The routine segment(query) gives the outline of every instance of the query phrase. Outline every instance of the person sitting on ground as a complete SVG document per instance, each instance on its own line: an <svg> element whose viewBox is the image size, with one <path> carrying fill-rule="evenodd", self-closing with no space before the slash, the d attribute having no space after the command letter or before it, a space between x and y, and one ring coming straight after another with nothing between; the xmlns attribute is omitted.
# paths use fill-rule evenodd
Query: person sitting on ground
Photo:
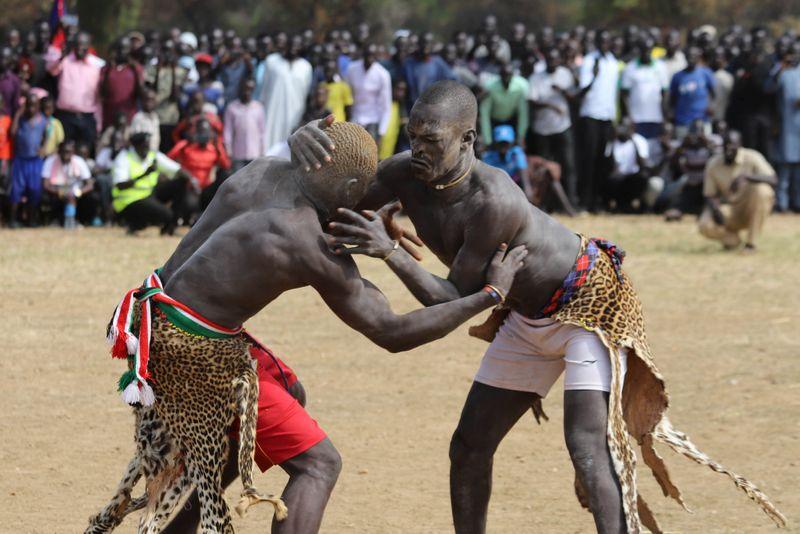
<svg viewBox="0 0 800 534"><path fill-rule="evenodd" d="M112 177L114 185L112 191L112 207L119 218L126 222L130 235L150 225L160 225L162 234L172 235L178 223L179 214L185 212L185 203L190 173L182 170L180 164L170 159L162 153L150 150L149 134L145 132L138 132L130 136L130 148L119 153L113 162ZM159 175L165 175L169 180L159 181Z"/></svg>
<svg viewBox="0 0 800 534"><path fill-rule="evenodd" d="M90 169L83 158L75 154L76 148L75 141L67 140L59 144L57 153L50 156L45 160L42 169L43 188L53 214L64 214L59 217L65 229L75 229L77 225L77 212L79 202L83 212L94 211L94 198L89 194L94 186Z"/></svg>
<svg viewBox="0 0 800 534"><path fill-rule="evenodd" d="M101 134L97 144L97 149L98 151L110 145L112 139L117 131L121 131L123 136L127 141L130 135L130 130L127 118L124 112L118 112L114 117L113 123L106 127Z"/></svg>
<svg viewBox="0 0 800 534"><path fill-rule="evenodd" d="M489 165L503 170L526 194L530 198L531 188L526 155L522 148L515 144L515 132L513 127L509 125L501 125L495 127L492 134L493 142L490 149L484 152L482 158L483 162Z"/></svg>
<svg viewBox="0 0 800 534"><path fill-rule="evenodd" d="M764 222L771 211L775 200L775 193L773 188L777 183L777 177L773 168L757 150L741 147L741 136L738 131L732 130L725 136L722 153L715 156L710 160L705 170L703 193L706 200L706 206L699 220L699 229L701 234L710 239L721 241L727 250L736 249L741 243L740 231L746 230L745 251L751 252L756 250L756 240L762 229Z"/></svg>
<svg viewBox="0 0 800 534"><path fill-rule="evenodd" d="M677 178L665 188L665 193L669 198L670 208L664 213L667 221L679 220L684 213L699 215L705 204L703 197L703 185L706 165L713 155L714 151L704 131L705 125L702 120L697 119L691 123L689 132L675 153L674 158L677 169Z"/></svg>
<svg viewBox="0 0 800 534"><path fill-rule="evenodd" d="M230 169L231 163L221 139L215 135L208 121L201 118L196 125L195 132L192 139L181 141L174 146L166 156L177 163L190 174L191 178L185 201L185 211L182 215L185 223L189 224L198 213L203 211L207 207L224 178L216 176L218 171Z"/></svg>
<svg viewBox="0 0 800 534"><path fill-rule="evenodd" d="M649 146L647 140L641 135L634 131L635 126L632 120L626 116L617 126L614 140L609 143L608 152L611 159L611 172L606 182L605 193L606 199L612 203L614 209L626 213L641 211L652 208L659 194L663 188L663 180L659 177L651 176L648 164L649 152Z"/></svg>

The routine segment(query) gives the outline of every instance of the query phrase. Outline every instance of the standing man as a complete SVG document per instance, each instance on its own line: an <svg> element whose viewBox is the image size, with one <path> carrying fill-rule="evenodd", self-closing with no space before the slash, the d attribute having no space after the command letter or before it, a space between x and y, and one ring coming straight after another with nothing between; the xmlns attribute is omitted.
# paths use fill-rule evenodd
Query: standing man
<svg viewBox="0 0 800 534"><path fill-rule="evenodd" d="M438 55L433 53L434 35L428 31L420 37L418 48L411 57L406 58L404 65L405 78L409 88L409 106L412 106L421 93L429 86L438 81L445 80L455 80L455 76L445 61Z"/></svg>
<svg viewBox="0 0 800 534"><path fill-rule="evenodd" d="M713 157L706 167L703 189L703 194L706 200L706 207L699 220L699 229L701 234L710 239L721 241L726 250L738 248L742 241L740 235L741 230L746 230L744 251L753 253L756 249L756 240L773 206L775 198L773 187L778 182L775 172L763 155L752 149L742 147L741 136L737 131L731 130L724 136L723 153Z"/></svg>
<svg viewBox="0 0 800 534"><path fill-rule="evenodd" d="M111 62L102 69L101 93L103 104L103 128L106 128L114 122L114 118L121 112L129 122L136 112L137 102L142 93L143 85L143 67L137 63L131 54L131 46L129 37L122 37L115 45Z"/></svg>
<svg viewBox="0 0 800 534"><path fill-rule="evenodd" d="M364 127L378 144L387 131L391 115L392 101L392 83L390 73L376 60L377 48L376 44L367 44L363 51L363 59L350 62L345 78L352 90L353 102L351 113L351 120Z"/></svg>
<svg viewBox="0 0 800 534"><path fill-rule="evenodd" d="M713 109L712 118L715 121L726 120L727 111L734 82L734 77L726 68L728 64L727 52L724 47L719 46L714 49L710 67L712 69L715 82L715 87L714 96L712 104Z"/></svg>
<svg viewBox="0 0 800 534"><path fill-rule="evenodd" d="M308 61L298 55L302 50L302 37L298 35L293 37L287 43L286 39L276 41L279 51L268 56L265 62L263 87L258 99L263 103L266 117L265 124L265 146L270 147L286 140L294 129L298 126L305 110L306 102L311 86L313 69Z"/></svg>
<svg viewBox="0 0 800 534"><path fill-rule="evenodd" d="M488 84L486 88L486 94L480 104L480 124L484 142L489 147L493 142L492 133L495 126L506 124L514 128L519 144L523 148L529 125L529 106L527 100L529 89L528 81L521 76L514 74L514 67L509 63L505 63L501 69L500 76Z"/></svg>
<svg viewBox="0 0 800 534"><path fill-rule="evenodd" d="M21 82L18 76L14 73L13 68L14 54L10 47L5 46L0 49L0 97L2 97L3 108L0 111L0 115L6 115L10 117L14 117L19 106L21 89Z"/></svg>
<svg viewBox="0 0 800 534"><path fill-rule="evenodd" d="M698 118L706 123L706 133L710 132L710 118L713 112L713 104L715 84L713 73L706 67L699 64L701 57L701 50L697 47L693 46L688 49L687 60L687 67L673 76L670 85L670 99L674 119L676 136L681 139L687 134L691 123Z"/></svg>
<svg viewBox="0 0 800 534"><path fill-rule="evenodd" d="M104 61L88 52L91 42L89 34L81 31L77 36L74 47L68 45L64 47L62 56L48 67L48 71L58 79L57 118L61 121L67 138L78 142L83 141L93 147L99 128L97 119L100 114L100 90L101 72L104 65Z"/></svg>
<svg viewBox="0 0 800 534"><path fill-rule="evenodd" d="M639 57L628 64L622 74L620 85L622 96L621 102L628 115L634 124L636 133L642 136L650 142L657 143L662 131L667 108L669 84L670 82L666 69L661 61L652 59L652 50L655 42L649 37L645 37L639 45Z"/></svg>
<svg viewBox="0 0 800 534"><path fill-rule="evenodd" d="M228 104L225 113L223 131L224 144L232 160L232 173L237 171L255 159L265 154L269 147L266 144L265 128L266 120L263 104L253 98L255 87L255 81L251 78L242 80L238 99Z"/></svg>
<svg viewBox="0 0 800 534"><path fill-rule="evenodd" d="M533 146L529 147L532 153L557 162L561 167L561 179L564 184L568 199L573 206L578 205L576 176L575 176L573 131L569 103L568 99L575 86L574 78L569 69L563 66L561 54L557 48L550 48L546 55L546 71L532 73L529 82L529 97L531 108L532 119Z"/></svg>
<svg viewBox="0 0 800 534"><path fill-rule="evenodd" d="M602 184L600 171L606 145L611 138L613 131L612 122L617 117L617 93L619 74L619 68L617 60L611 51L611 34L606 30L599 30L596 36L596 49L585 56L580 68L578 98L582 99L579 112L580 120L579 131L582 157L580 159L580 199L583 208L594 213L598 209Z"/></svg>
<svg viewBox="0 0 800 534"><path fill-rule="evenodd" d="M160 134L160 142L159 151L166 152L172 147L172 132L180 118L180 112L178 104L181 88L187 77L188 72L185 68L178 65L177 58L176 44L172 39L168 39L161 45L156 64L148 66L145 72L147 81L156 93L156 111L159 120Z"/></svg>
<svg viewBox="0 0 800 534"><path fill-rule="evenodd" d="M492 341L475 378L451 444L451 501L456 533L485 533L494 452L507 433L531 408L540 415L540 401L565 371L564 424L567 445L577 476L576 491L592 512L599 533L616 533L659 529L636 487L634 440L642 446L644 458L663 488L675 488L652 442L660 439L689 458L740 479L699 452L686 436L674 429L665 414L668 402L664 384L653 362L644 332L641 305L621 267L623 252L608 241L582 238L529 203L520 189L499 170L475 160L477 103L469 88L455 82L440 82L430 87L415 104L407 128L412 150L382 162L375 182L360 206L374 209L398 198L423 241L450 270L446 279L427 272L405 251L390 252L397 247L373 212L338 210L343 222L332 223L329 244L338 255L361 253L383 258L420 302L433 307L471 293L482 285L482 275L499 243L523 244L532 252L519 272L504 309L496 311L483 326L472 330L473 335ZM289 138L294 157L308 169L323 163L316 155L329 154L333 144L317 123L311 123ZM780 525L784 520L762 493L748 491ZM627 368L634 378L625 380Z"/></svg>

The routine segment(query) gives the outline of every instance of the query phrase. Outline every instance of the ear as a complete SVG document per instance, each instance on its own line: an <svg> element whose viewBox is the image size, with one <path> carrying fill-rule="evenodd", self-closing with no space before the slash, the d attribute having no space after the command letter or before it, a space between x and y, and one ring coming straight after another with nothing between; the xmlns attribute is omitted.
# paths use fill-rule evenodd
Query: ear
<svg viewBox="0 0 800 534"><path fill-rule="evenodd" d="M475 129L471 128L465 132L462 136L461 143L461 151L464 152L474 149L473 148L474 143L477 138L477 133Z"/></svg>
<svg viewBox="0 0 800 534"><path fill-rule="evenodd" d="M357 178L351 178L346 183L344 187L345 191L344 201L347 208L350 209L357 205L360 201L363 195L362 188L360 182Z"/></svg>

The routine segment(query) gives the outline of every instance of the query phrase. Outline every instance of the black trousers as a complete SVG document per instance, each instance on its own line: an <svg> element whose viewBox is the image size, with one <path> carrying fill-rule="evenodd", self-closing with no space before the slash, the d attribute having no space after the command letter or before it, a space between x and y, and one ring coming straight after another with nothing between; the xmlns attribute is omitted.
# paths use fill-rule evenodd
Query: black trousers
<svg viewBox="0 0 800 534"><path fill-rule="evenodd" d="M161 182L156 186L150 196L132 203L120 212L119 216L125 221L132 232L140 230L152 225L160 225L164 231L169 230L177 225L178 216L185 211L187 192L186 179L178 178Z"/></svg>
<svg viewBox="0 0 800 534"><path fill-rule="evenodd" d="M561 133L549 135L543 135L533 134L531 140L533 144L531 148L533 154L558 163L561 167L562 172L561 176L561 180L569 201L574 206L578 206L577 189L577 182L575 174L574 161L574 144L572 128L571 127Z"/></svg>
<svg viewBox="0 0 800 534"><path fill-rule="evenodd" d="M90 150L93 150L97 135L96 121L93 113L82 113L58 110L56 114L57 118L61 121L64 131L66 139L70 139L76 142L84 142L90 145Z"/></svg>
<svg viewBox="0 0 800 534"><path fill-rule="evenodd" d="M626 175L618 174L613 174L609 176L605 184L603 197L607 201L614 201L617 211L624 213L630 213L634 211L632 204L634 200L641 198L647 186L648 181L647 177L639 173Z"/></svg>
<svg viewBox="0 0 800 534"><path fill-rule="evenodd" d="M580 150L578 157L579 163L580 181L579 188L581 205L590 212L596 212L601 202L601 193L608 170L607 160L604 156L605 148L613 133L612 121L602 121L586 117L582 117L579 122Z"/></svg>

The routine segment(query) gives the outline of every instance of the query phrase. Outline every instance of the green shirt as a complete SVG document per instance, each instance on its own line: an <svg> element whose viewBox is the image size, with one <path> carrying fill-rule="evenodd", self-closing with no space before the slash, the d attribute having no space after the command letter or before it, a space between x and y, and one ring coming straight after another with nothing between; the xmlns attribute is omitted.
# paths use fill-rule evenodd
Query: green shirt
<svg viewBox="0 0 800 534"><path fill-rule="evenodd" d="M487 145L492 144L492 121L507 121L516 117L516 129L517 141L524 138L529 124L529 111L527 99L529 88L528 81L519 75L514 75L511 80L507 89L503 84L502 79L498 78L487 85L486 89L487 93L480 104L480 122L482 134Z"/></svg>

